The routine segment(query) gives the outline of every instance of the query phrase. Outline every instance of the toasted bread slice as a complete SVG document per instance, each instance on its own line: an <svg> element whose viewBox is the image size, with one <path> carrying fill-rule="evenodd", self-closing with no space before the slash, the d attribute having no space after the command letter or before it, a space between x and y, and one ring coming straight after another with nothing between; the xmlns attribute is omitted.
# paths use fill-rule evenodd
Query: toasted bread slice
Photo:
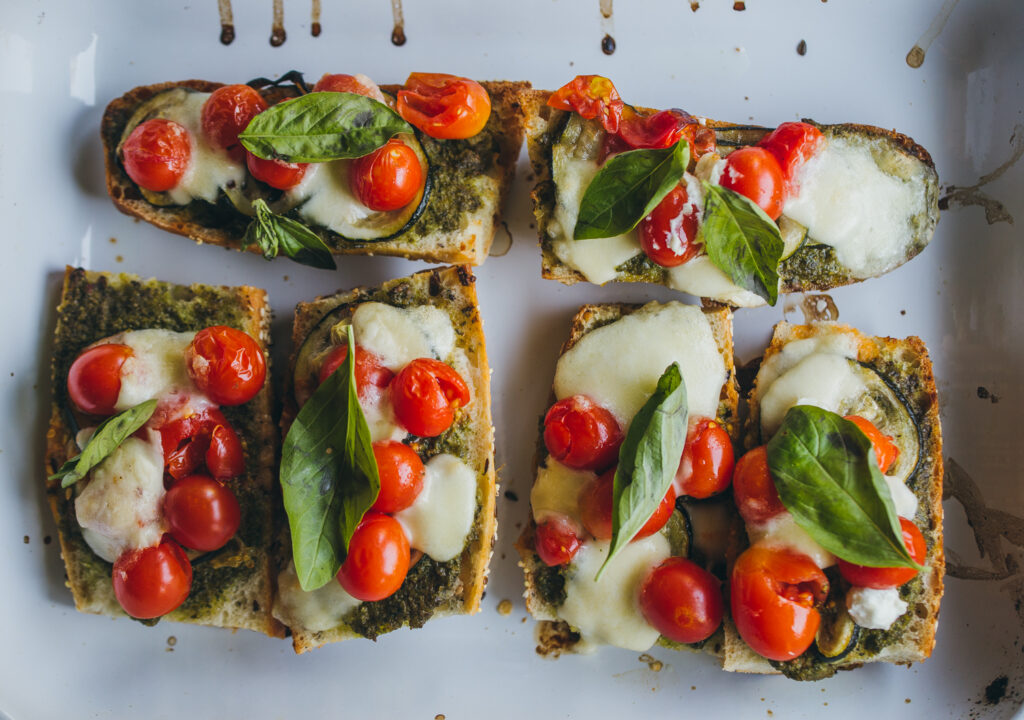
<svg viewBox="0 0 1024 720"><path fill-rule="evenodd" d="M266 354L269 341L270 311L264 290L248 287L184 286L122 274L116 275L68 267L65 274L62 297L58 308L52 367L53 398L46 454L47 475L54 473L66 460L78 454L75 438L78 423L65 389L70 365L81 350L92 343L122 331L152 328L194 332L211 325L228 325L246 332L258 341ZM283 627L272 617L273 577L271 559L274 466L277 442L270 414L270 383L245 405L221 408L242 441L245 454L245 473L228 481L242 509L240 530L222 549L193 558L193 589L184 604L164 617L170 620L257 631L283 637ZM78 611L125 617L114 595L111 580L112 565L98 557L86 542L76 518L74 501L77 485L62 490L59 480L47 481L47 495L56 521L70 589Z"/></svg>

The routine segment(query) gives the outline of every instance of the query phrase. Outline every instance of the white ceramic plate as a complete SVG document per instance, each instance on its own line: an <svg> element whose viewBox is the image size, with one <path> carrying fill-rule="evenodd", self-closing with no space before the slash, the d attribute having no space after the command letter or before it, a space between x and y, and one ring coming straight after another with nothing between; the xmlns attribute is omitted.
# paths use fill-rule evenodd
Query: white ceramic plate
<svg viewBox="0 0 1024 720"><path fill-rule="evenodd" d="M493 366L498 462L505 497L499 503L500 535L482 614L431 622L425 629L334 645L297 658L286 640L164 623L155 628L76 613L65 586L52 521L44 502L42 457L49 398L49 350L60 277L65 263L184 282L252 284L270 289L281 360L294 302L319 294L408 274L420 265L381 258L346 259L336 274L193 244L118 214L105 195L98 124L105 103L135 85L195 77L236 82L298 68L315 78L322 72L365 72L382 82L402 81L410 70L440 70L481 78L530 80L538 87L556 88L577 73L609 74L628 101L650 106L676 105L715 118L771 124L807 116L823 122L853 121L898 128L931 150L944 185L972 186L1024 148L1024 55L1019 51L1024 4L963 0L917 70L903 59L942 8L942 2L750 2L742 13L723 0L623 3L603 20L598 1L410 2L405 9L406 45L391 45L392 11L386 1L324 3L321 37L311 37L310 3L286 0L286 43L271 48L271 2L235 2L236 41L224 47L214 0L165 2L6 2L0 12L0 209L3 221L2 335L0 352L0 717L290 718L303 717L667 717L723 717L1014 716L1022 703L1021 637L1024 446L1018 409L1024 406L1024 237L1010 222L988 224L979 206L945 211L932 244L919 258L885 277L831 293L843 319L874 335L922 335L931 349L939 382L947 454L969 511L953 498L946 503L950 573L934 657L916 667L872 666L816 684L724 674L710 657L653 650L665 667L656 673L633 652L609 649L593 656L543 660L534 653L533 624L526 617L512 543L527 515L536 419L544 408L555 358L574 309L586 302L669 299L671 292L646 286L565 287L540 279L524 159L507 212L513 248L478 269L479 288ZM799 296L771 308L737 313L739 359L748 360L766 343L771 325L784 317L801 320ZM1024 164L1010 166L980 190L1024 222ZM614 55L602 55L599 42L607 31L618 41ZM508 617L495 610L503 598L514 604Z"/></svg>

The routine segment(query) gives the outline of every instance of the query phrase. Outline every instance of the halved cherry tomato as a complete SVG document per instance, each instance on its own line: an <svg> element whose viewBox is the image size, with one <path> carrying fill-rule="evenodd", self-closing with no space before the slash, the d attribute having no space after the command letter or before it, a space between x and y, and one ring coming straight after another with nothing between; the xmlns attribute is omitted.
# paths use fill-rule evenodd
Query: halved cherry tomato
<svg viewBox="0 0 1024 720"><path fill-rule="evenodd" d="M733 569L731 577L731 604L732 616L741 637L755 652L771 660L786 661L801 655L813 642L820 623L820 614L816 608L827 596L829 584L825 574L806 556L788 550L753 546L740 555Z"/></svg>
<svg viewBox="0 0 1024 720"><path fill-rule="evenodd" d="M213 91L204 103L201 113L201 124L204 135L213 146L223 149L237 162L242 162L245 158L245 148L239 143L238 135L244 131L253 118L268 108L268 104L258 91L247 85L235 84L221 87Z"/></svg>
<svg viewBox="0 0 1024 720"><path fill-rule="evenodd" d="M373 353L365 350L361 346L355 345L355 366L354 370L357 392L361 400L365 402L373 402L382 390L388 386L394 377L394 373L383 365L380 357ZM317 381L321 383L342 365L347 357L348 349L347 345L341 345L335 347L327 354L322 363Z"/></svg>
<svg viewBox="0 0 1024 720"><path fill-rule="evenodd" d="M240 442L223 414L217 408L205 408L197 412L192 412L159 425L163 452L169 474L177 480L197 471L201 465L209 459L214 459L218 469L224 469L235 462L234 456L237 450L238 459L242 454ZM226 431L221 433L217 444L225 446L216 452L224 458L212 458L211 449L211 439L216 427L223 427ZM218 475L214 473L218 477L231 477L232 475Z"/></svg>
<svg viewBox="0 0 1024 720"><path fill-rule="evenodd" d="M893 441L893 437L882 434L873 423L862 417L853 415L844 417L855 424L868 438L871 442L880 471L884 474L899 457L899 448Z"/></svg>
<svg viewBox="0 0 1024 720"><path fill-rule="evenodd" d="M428 358L416 358L396 375L389 388L393 409L397 420L408 432L421 437L433 437L441 434L453 424L455 408L467 405L471 399L468 387L462 377L450 366L440 361Z"/></svg>
<svg viewBox="0 0 1024 720"><path fill-rule="evenodd" d="M386 98L375 83L368 77L362 74L353 75L345 74L324 74L313 87L312 92L347 92L362 95L376 100L382 103L386 103Z"/></svg>
<svg viewBox="0 0 1024 720"><path fill-rule="evenodd" d="M760 524L783 512L785 508L780 499L768 467L766 447L761 445L743 455L736 464L733 479L733 495L739 513L747 523Z"/></svg>
<svg viewBox="0 0 1024 720"><path fill-rule="evenodd" d="M245 157L248 170L254 178L280 190L288 190L298 185L302 180L308 168L308 163L290 163L275 159L262 159L246 150Z"/></svg>
<svg viewBox="0 0 1024 720"><path fill-rule="evenodd" d="M807 123L797 122L788 122L782 124L759 141L757 145L769 151L778 161L785 184L788 188L797 169L813 155L821 145L824 139L822 132L816 127Z"/></svg>
<svg viewBox="0 0 1024 720"><path fill-rule="evenodd" d="M410 447L400 442L373 442L372 448L378 467L380 482L380 490L378 496L371 509L383 513L394 513L405 509L413 503L422 490L425 472L424 464L415 451Z"/></svg>
<svg viewBox="0 0 1024 720"><path fill-rule="evenodd" d="M337 580L350 595L361 601L377 601L389 597L400 588L408 572L410 561L410 546L402 526L391 516L370 510L365 515L353 534L349 544L348 553L337 575Z"/></svg>
<svg viewBox="0 0 1024 720"><path fill-rule="evenodd" d="M478 134L486 124L491 112L491 103L487 91L478 83L469 79L441 73L411 73L403 90L398 91L396 108L401 117L429 136L440 139L465 139Z"/></svg>
<svg viewBox="0 0 1024 720"><path fill-rule="evenodd" d="M697 208L693 203L689 203L687 193L684 187L676 186L665 197L639 224L639 238L641 247L646 255L654 262L663 267L673 267L681 265L695 257L700 252L700 246L694 242L697 234Z"/></svg>
<svg viewBox="0 0 1024 720"><path fill-rule="evenodd" d="M161 192L170 190L177 186L185 174L191 159L191 142L187 128L173 121L162 118L155 118L140 124L133 130L124 144L122 154L124 168L131 179L142 188L154 192Z"/></svg>
<svg viewBox="0 0 1024 720"><path fill-rule="evenodd" d="M550 517L536 527L534 543L537 554L545 564L552 567L568 564L579 550L581 543L574 523L566 516L561 515Z"/></svg>
<svg viewBox="0 0 1024 720"><path fill-rule="evenodd" d="M415 152L404 142L393 138L384 145L365 156L355 160L350 164L349 179L351 190L361 203L372 210L381 212L399 209L409 204L416 196L424 182L423 169Z"/></svg>
<svg viewBox="0 0 1024 720"><path fill-rule="evenodd" d="M245 332L226 326L211 326L198 332L185 353L187 368L190 376L199 389L220 405L239 405L252 399L263 386L266 378L266 362L262 351L256 341Z"/></svg>
<svg viewBox="0 0 1024 720"><path fill-rule="evenodd" d="M713 420L703 420L695 425L689 433L676 478L683 494L699 499L710 497L723 491L729 486L732 480L734 465L734 457L731 439L723 427Z"/></svg>
<svg viewBox="0 0 1024 720"><path fill-rule="evenodd" d="M115 408L121 387L121 379L120 372L125 360L133 355L133 350L127 345L113 343L95 346L80 353L70 367L67 384L68 393L73 404L84 413L96 415L111 415L116 412Z"/></svg>
<svg viewBox="0 0 1024 720"><path fill-rule="evenodd" d="M140 549L127 550L120 555L113 565L112 582L115 596L124 611L135 618L144 619L156 618L175 610L184 602L190 592L192 580L192 566L178 543L166 537L158 545Z"/></svg>
<svg viewBox="0 0 1024 720"><path fill-rule="evenodd" d="M713 575L690 560L680 557L670 557L650 572L640 587L639 604L644 617L662 635L679 643L694 643L703 641L712 635L721 623L724 611L720 581Z"/></svg>
<svg viewBox="0 0 1024 720"><path fill-rule="evenodd" d="M580 75L550 95L547 104L557 109L575 112L585 119L598 118L608 133L618 133L624 105L612 81L605 77L596 75Z"/></svg>
<svg viewBox="0 0 1024 720"><path fill-rule="evenodd" d="M854 586L882 589L899 587L914 578L918 572L915 568L903 567L882 568L857 565L838 558L838 566L841 576ZM922 566L927 554L926 543L920 530L909 519L900 517L900 522L903 541L912 559Z"/></svg>
<svg viewBox="0 0 1024 720"><path fill-rule="evenodd" d="M585 484L581 490L578 500L582 522L587 531L597 539L609 539L612 535L613 488L615 469L613 468ZM656 509L633 539L640 539L652 535L660 530L668 521L675 507L676 491L671 485Z"/></svg>
<svg viewBox="0 0 1024 720"><path fill-rule="evenodd" d="M772 220L776 220L782 212L785 186L780 166L774 155L760 147L744 147L730 153L726 159L723 173L719 181L720 185L747 197L762 209Z"/></svg>
<svg viewBox="0 0 1024 720"><path fill-rule="evenodd" d="M601 471L615 463L623 439L623 435L615 418L608 410L598 405L585 395L577 395L557 401L545 414L543 437L548 452L559 462L571 468Z"/></svg>
<svg viewBox="0 0 1024 720"><path fill-rule="evenodd" d="M190 475L175 482L166 493L163 504L164 513L169 525L171 534L182 546L201 551L212 551L221 548L237 532L240 522L240 508L236 497L230 488L206 475Z"/></svg>

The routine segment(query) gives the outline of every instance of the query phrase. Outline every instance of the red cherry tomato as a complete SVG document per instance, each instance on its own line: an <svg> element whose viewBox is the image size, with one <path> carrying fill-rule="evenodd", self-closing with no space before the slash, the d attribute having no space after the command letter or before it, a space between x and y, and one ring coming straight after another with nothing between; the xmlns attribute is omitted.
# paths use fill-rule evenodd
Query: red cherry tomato
<svg viewBox="0 0 1024 720"><path fill-rule="evenodd" d="M899 456L899 448L893 441L893 437L882 434L873 423L860 416L846 416L846 419L854 423L868 438L871 442L880 471L885 474Z"/></svg>
<svg viewBox="0 0 1024 720"><path fill-rule="evenodd" d="M280 190L288 190L298 185L304 177L308 167L307 163L290 163L275 159L263 159L258 157L250 152L246 151L245 156L247 167L250 173L254 178Z"/></svg>
<svg viewBox="0 0 1024 720"><path fill-rule="evenodd" d="M191 475L175 482L166 493L163 505L164 513L169 525L171 534L182 546L201 551L212 551L223 547L238 529L240 522L240 508L236 497L230 488L206 475Z"/></svg>
<svg viewBox="0 0 1024 720"><path fill-rule="evenodd" d="M579 550L581 543L574 523L566 516L559 515L550 517L537 526L534 539L535 549L542 562L551 567L564 565L570 562Z"/></svg>
<svg viewBox="0 0 1024 720"><path fill-rule="evenodd" d="M760 446L742 456L736 464L733 479L733 495L739 513L747 523L760 524L785 511L769 471L765 446Z"/></svg>
<svg viewBox="0 0 1024 720"><path fill-rule="evenodd" d="M440 139L465 139L478 134L486 124L491 112L491 103L487 91L476 81L441 73L411 73L403 90L398 91L396 108L401 117L429 136Z"/></svg>
<svg viewBox="0 0 1024 720"><path fill-rule="evenodd" d="M236 84L221 87L215 90L204 103L201 113L201 125L204 134L212 146L226 150L235 162L241 162L245 156L245 151L239 142L238 135L244 131L253 118L268 108L268 104L257 90L247 85Z"/></svg>
<svg viewBox="0 0 1024 720"><path fill-rule="evenodd" d="M176 542L165 538L156 546L126 551L120 555L114 564L112 578L114 594L124 611L133 617L141 619L157 618L174 610L184 602L190 591L192 579L192 568L188 558Z"/></svg>
<svg viewBox="0 0 1024 720"><path fill-rule="evenodd" d="M579 493L579 503L581 519L586 530L597 539L609 539L612 535L613 488L615 470L614 468L585 484ZM660 530L668 521L675 507L676 491L671 485L654 512L633 539L640 539L652 535Z"/></svg>
<svg viewBox="0 0 1024 720"><path fill-rule="evenodd" d="M824 601L828 592L828 582L826 576L807 556L786 550L754 546L742 553L736 562L731 575L731 606L732 616L741 637L755 652L771 660L786 661L801 655L812 643L820 623L820 615L815 605Z"/></svg>
<svg viewBox="0 0 1024 720"><path fill-rule="evenodd" d="M681 186L676 186L666 196L639 224L639 240L644 253L654 262L663 267L675 267L689 261L700 252L700 246L694 242L697 234L697 209L694 204L688 202L687 191Z"/></svg>
<svg viewBox="0 0 1024 720"><path fill-rule="evenodd" d="M168 472L174 479L180 479L197 471L204 462L215 477L226 478L241 474L244 470L244 459L240 441L222 413L217 408L207 408L167 422L159 427L163 451Z"/></svg>
<svg viewBox="0 0 1024 720"><path fill-rule="evenodd" d="M797 169L813 155L823 143L824 137L821 131L815 126L800 122L788 122L780 125L773 131L759 141L757 145L769 151L777 160L780 166L784 182L789 186Z"/></svg>
<svg viewBox="0 0 1024 720"><path fill-rule="evenodd" d="M918 572L915 568L901 567L885 568L860 566L838 558L838 566L841 576L854 586L882 589L899 587L914 578ZM903 541L913 560L919 564L923 564L926 557L926 543L920 530L909 519L900 517Z"/></svg>
<svg viewBox="0 0 1024 720"><path fill-rule="evenodd" d="M429 358L416 358L397 374L389 388L393 409L397 420L408 432L421 437L435 437L449 428L454 421L455 408L467 405L471 399L468 387L459 373L445 363Z"/></svg>
<svg viewBox="0 0 1024 720"><path fill-rule="evenodd" d="M266 376L266 362L262 351L256 341L245 332L225 326L212 326L199 331L185 352L186 362L190 376L199 389L220 405L239 405L252 399L263 386Z"/></svg>
<svg viewBox="0 0 1024 720"><path fill-rule="evenodd" d="M662 635L679 643L695 643L703 641L712 635L721 623L724 611L720 581L713 575L690 560L680 557L670 557L650 572L641 585L639 603L642 612L647 621Z"/></svg>
<svg viewBox="0 0 1024 720"><path fill-rule="evenodd" d="M333 74L324 74L313 87L312 92L347 92L362 95L386 104L386 98L375 83L365 75Z"/></svg>
<svg viewBox="0 0 1024 720"><path fill-rule="evenodd" d="M723 427L713 420L704 420L694 426L688 436L679 469L676 477L683 494L699 499L710 497L725 490L731 484L734 466L734 457L731 439Z"/></svg>
<svg viewBox="0 0 1024 720"><path fill-rule="evenodd" d="M131 133L125 142L122 151L123 164L126 172L135 183L146 190L157 192L170 190L177 186L188 168L191 158L191 141L187 129L175 122L160 117L139 124Z"/></svg>
<svg viewBox="0 0 1024 720"><path fill-rule="evenodd" d="M723 173L719 181L721 185L747 197L762 209L773 221L781 215L784 198L784 182L781 169L774 155L760 147L744 147L730 153L726 159Z"/></svg>
<svg viewBox="0 0 1024 720"><path fill-rule="evenodd" d="M686 112L678 109L663 110L644 116L626 105L621 115L618 136L632 148L649 148L658 149L670 147L684 137L684 132L689 124L696 124L696 120Z"/></svg>
<svg viewBox="0 0 1024 720"><path fill-rule="evenodd" d="M381 391L389 385L394 377L394 373L382 365L380 357L356 345L356 357L354 370L357 390L360 399L366 402L373 402ZM333 348L326 356L319 371L318 382L321 383L342 365L347 356L348 349L347 345L340 345Z"/></svg>
<svg viewBox="0 0 1024 720"><path fill-rule="evenodd" d="M548 411L544 419L544 442L549 453L559 462L571 468L602 471L616 462L623 435L615 418L608 410L596 404L586 395L576 395L556 402Z"/></svg>
<svg viewBox="0 0 1024 720"><path fill-rule="evenodd" d="M104 344L87 349L80 353L70 367L67 384L68 393L72 402L82 412L95 415L111 415L116 412L115 407L121 386L120 370L125 360L133 355L132 348L122 344Z"/></svg>
<svg viewBox="0 0 1024 720"><path fill-rule="evenodd" d="M244 452L240 440L234 430L228 424L217 424L213 429L210 436L209 447L205 454L205 464L213 477L220 480L240 476L245 470Z"/></svg>
<svg viewBox="0 0 1024 720"><path fill-rule="evenodd" d="M400 442L373 442L372 449L377 463L380 480L380 492L371 509L383 513L394 513L405 509L411 505L422 490L425 471L423 462L412 448Z"/></svg>
<svg viewBox="0 0 1024 720"><path fill-rule="evenodd" d="M557 109L575 112L585 119L598 118L607 132L615 134L619 131L621 117L623 113L624 104L612 82L606 77L595 75L579 75L551 95L547 103L550 106Z"/></svg>
<svg viewBox="0 0 1024 720"><path fill-rule="evenodd" d="M400 588L407 574L410 561L410 548L408 540L402 527L394 517L370 510L365 515L355 531L349 544L348 553L337 575L338 582L352 596L361 601L377 601L389 597Z"/></svg>
<svg viewBox="0 0 1024 720"><path fill-rule="evenodd" d="M416 196L424 182L423 169L415 152L405 143L397 139L393 139L368 155L354 160L350 166L349 180L351 189L362 204L375 211L392 211L408 205Z"/></svg>

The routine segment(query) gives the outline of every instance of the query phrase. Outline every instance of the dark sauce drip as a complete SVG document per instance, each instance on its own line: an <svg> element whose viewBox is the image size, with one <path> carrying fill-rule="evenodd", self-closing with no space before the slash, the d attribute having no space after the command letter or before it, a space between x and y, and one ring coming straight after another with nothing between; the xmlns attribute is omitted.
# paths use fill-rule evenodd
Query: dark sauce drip
<svg viewBox="0 0 1024 720"><path fill-rule="evenodd" d="M391 43L396 46L403 46L406 42L406 37L404 27L404 21L402 5L402 0L391 0L392 13L393 17L393 30L391 36Z"/></svg>
<svg viewBox="0 0 1024 720"><path fill-rule="evenodd" d="M269 42L274 47L279 47L285 42L287 35L284 26L284 21L283 0L273 0L273 19L272 30Z"/></svg>
<svg viewBox="0 0 1024 720"><path fill-rule="evenodd" d="M807 49L807 44L805 40L801 40L798 44L796 50L798 55L802 56L806 55Z"/></svg>
<svg viewBox="0 0 1024 720"><path fill-rule="evenodd" d="M235 40L235 32L234 25L229 23L223 23L221 26L220 42L224 45L229 45Z"/></svg>
<svg viewBox="0 0 1024 720"><path fill-rule="evenodd" d="M225 45L231 44L235 38L235 33L231 3L231 0L218 0L218 8L220 19L221 29L220 42Z"/></svg>
<svg viewBox="0 0 1024 720"><path fill-rule="evenodd" d="M319 37L322 32L322 25L318 22L313 22L311 28L311 35L314 37Z"/></svg>
<svg viewBox="0 0 1024 720"><path fill-rule="evenodd" d="M745 11L746 9L745 3L741 0L737 0L733 5L733 11Z"/></svg>
<svg viewBox="0 0 1024 720"><path fill-rule="evenodd" d="M395 24L391 36L391 41L394 46L403 46L407 41L403 25L399 24Z"/></svg>
<svg viewBox="0 0 1024 720"><path fill-rule="evenodd" d="M616 41L610 34L606 34L601 41L601 48L603 53L607 55L612 55L616 49Z"/></svg>
<svg viewBox="0 0 1024 720"><path fill-rule="evenodd" d="M320 22L321 12L321 0L313 0L311 14L311 35L314 37L319 37L322 31L322 27Z"/></svg>

